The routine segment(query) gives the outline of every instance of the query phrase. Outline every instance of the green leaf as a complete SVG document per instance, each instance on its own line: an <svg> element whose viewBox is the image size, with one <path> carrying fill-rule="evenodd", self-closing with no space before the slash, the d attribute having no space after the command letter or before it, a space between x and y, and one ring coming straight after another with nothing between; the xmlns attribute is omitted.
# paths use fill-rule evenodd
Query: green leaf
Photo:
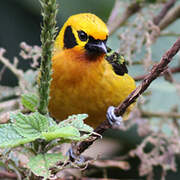
<svg viewBox="0 0 180 180"><path fill-rule="evenodd" d="M78 130L78 129L75 128L71 126L62 127L56 126L51 126L53 127L49 127L49 131L47 132L42 132L42 137L43 137L48 141L59 138L70 139L77 138L75 139L80 139L80 134Z"/></svg>
<svg viewBox="0 0 180 180"><path fill-rule="evenodd" d="M79 114L77 115L73 115L68 117L68 119L61 122L59 124L60 127L64 127L68 125L72 126L76 128L80 131L87 132L93 132L93 128L89 126L84 123L84 119L85 119L89 116L86 114Z"/></svg>
<svg viewBox="0 0 180 180"><path fill-rule="evenodd" d="M13 123L13 125L16 130L21 136L26 137L33 137L40 136L41 134L41 132L46 131L48 130L49 122L48 118L45 116L44 116L37 112L36 112L29 115L25 115L21 113L19 113L13 117L15 121L15 123Z"/></svg>
<svg viewBox="0 0 180 180"><path fill-rule="evenodd" d="M20 135L14 128L11 124L4 124L0 125L0 148L15 147L19 145L34 141L34 140L38 138L39 137L33 137L25 138Z"/></svg>
<svg viewBox="0 0 180 180"><path fill-rule="evenodd" d="M21 113L15 114L11 114L10 118L12 123L8 124L5 124L0 126L0 147L13 147L30 142L34 141L38 138L40 138L44 139L48 141L53 140L59 138L63 141L80 141L85 139L90 135L93 130L90 126L87 125L82 121L88 116L84 114L70 116L67 121L61 122L58 126L52 118L41 115L39 112L35 112L28 115L25 115ZM87 132L87 133L81 136L81 135L79 131Z"/></svg>
<svg viewBox="0 0 180 180"><path fill-rule="evenodd" d="M47 117L49 124L50 128L52 126L56 126L57 125L56 121L52 120L54 119L50 117Z"/></svg>
<svg viewBox="0 0 180 180"><path fill-rule="evenodd" d="M26 94L23 94L21 97L21 102L24 106L25 107L29 110L33 112L35 112L37 108L38 104L38 96L34 94L30 93Z"/></svg>
<svg viewBox="0 0 180 180"><path fill-rule="evenodd" d="M35 175L44 177L44 179L50 178L51 173L49 169L54 166L57 164L55 163L61 162L59 161L63 162L67 159L60 153L57 154L53 153L51 154L38 154L37 156L30 158L30 159L27 165L28 165L28 166Z"/></svg>

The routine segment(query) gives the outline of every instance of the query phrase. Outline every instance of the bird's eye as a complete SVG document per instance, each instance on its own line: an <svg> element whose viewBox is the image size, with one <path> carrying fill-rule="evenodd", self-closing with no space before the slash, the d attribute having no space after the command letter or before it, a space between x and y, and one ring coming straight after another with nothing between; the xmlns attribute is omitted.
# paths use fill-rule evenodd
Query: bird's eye
<svg viewBox="0 0 180 180"><path fill-rule="evenodd" d="M80 40L82 41L86 41L88 38L87 34L83 31L78 31L78 35Z"/></svg>

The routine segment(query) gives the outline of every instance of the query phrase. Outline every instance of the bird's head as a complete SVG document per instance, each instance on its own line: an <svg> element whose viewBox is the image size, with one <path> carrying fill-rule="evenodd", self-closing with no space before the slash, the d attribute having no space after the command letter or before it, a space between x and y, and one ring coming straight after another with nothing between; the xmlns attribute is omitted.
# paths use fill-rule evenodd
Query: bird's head
<svg viewBox="0 0 180 180"><path fill-rule="evenodd" d="M83 54L92 59L101 55L106 54L107 50L106 47L106 43L108 35L108 30L106 24L99 18L95 15L90 13L82 13L80 14L74 15L70 17L69 18L64 25L61 30L55 42L55 51L59 49L73 49Z"/></svg>

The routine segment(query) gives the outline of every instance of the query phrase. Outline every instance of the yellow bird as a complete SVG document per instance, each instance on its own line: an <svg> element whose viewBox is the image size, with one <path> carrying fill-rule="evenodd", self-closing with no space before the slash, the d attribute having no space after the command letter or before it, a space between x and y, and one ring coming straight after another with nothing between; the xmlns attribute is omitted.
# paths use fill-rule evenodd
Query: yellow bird
<svg viewBox="0 0 180 180"><path fill-rule="evenodd" d="M90 13L81 13L70 17L65 23L56 39L54 46L54 52L52 60L52 67L53 71L52 76L52 80L50 88L50 95L49 110L52 117L59 121L66 119L69 115L82 113L86 113L90 116L84 122L95 128L106 118L106 112L109 106L116 106L124 100L135 88L135 83L132 77L125 72L127 71L118 73L113 70L116 70L116 66L112 65L105 57L107 52L106 42L108 37L108 30L106 24L99 18L95 15ZM127 111L126 116L132 108L132 105ZM123 117L123 119L127 117Z"/></svg>

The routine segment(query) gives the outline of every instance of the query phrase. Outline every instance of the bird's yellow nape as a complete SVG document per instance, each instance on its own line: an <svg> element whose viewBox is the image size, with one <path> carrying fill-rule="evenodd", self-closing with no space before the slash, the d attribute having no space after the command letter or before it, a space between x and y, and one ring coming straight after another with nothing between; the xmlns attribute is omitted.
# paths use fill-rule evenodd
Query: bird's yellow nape
<svg viewBox="0 0 180 180"><path fill-rule="evenodd" d="M86 40L84 41L83 41L79 39L79 34L77 34L81 31L86 33L88 37L92 37L97 40L101 40L103 41L107 39L108 35L108 30L106 25L100 18L93 14L89 13L80 13L82 14L77 14L70 17L68 19L64 25L63 26L59 34L56 39L54 49L55 47L55 51L57 51L64 48L65 46L65 41L64 43L66 32L67 34L67 28L70 28L68 29L73 35L73 37L69 37L69 38L68 42L72 43L76 42L76 44L69 44L73 46L78 45L80 49L81 48L84 47L87 42ZM71 40L74 38L74 41Z"/></svg>

